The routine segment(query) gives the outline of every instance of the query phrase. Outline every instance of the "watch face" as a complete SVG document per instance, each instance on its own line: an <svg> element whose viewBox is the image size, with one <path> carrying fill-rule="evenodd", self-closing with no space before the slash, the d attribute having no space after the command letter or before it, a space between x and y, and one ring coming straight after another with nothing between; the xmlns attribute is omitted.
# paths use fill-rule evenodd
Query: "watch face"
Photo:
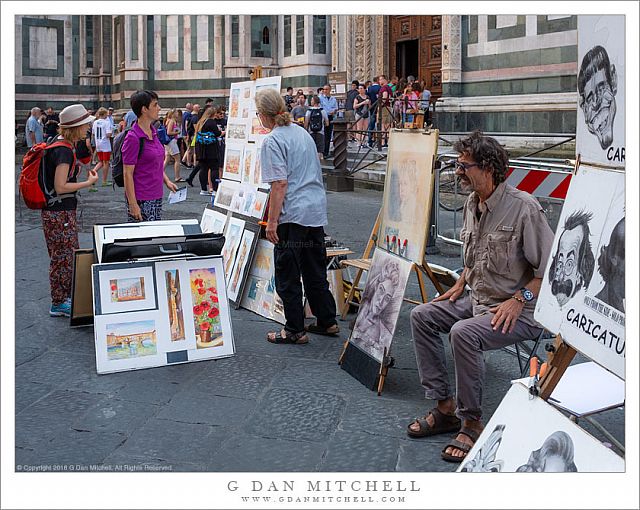
<svg viewBox="0 0 640 510"><path fill-rule="evenodd" d="M525 288L521 290L522 295L525 300L528 301L528 302L533 300L534 298L534 294L529 290Z"/></svg>

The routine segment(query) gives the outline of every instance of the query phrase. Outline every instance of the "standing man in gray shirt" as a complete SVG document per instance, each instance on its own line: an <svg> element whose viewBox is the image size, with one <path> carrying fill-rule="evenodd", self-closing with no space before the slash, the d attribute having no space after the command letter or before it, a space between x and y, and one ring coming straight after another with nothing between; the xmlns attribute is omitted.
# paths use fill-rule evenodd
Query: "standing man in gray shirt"
<svg viewBox="0 0 640 510"><path fill-rule="evenodd" d="M268 89L257 93L255 100L258 117L264 127L273 130L265 137L261 150L262 181L271 184L271 191L266 236L274 245L275 276L276 290L283 302L286 322L281 332L268 332L267 341L278 344L303 344L308 342L307 332L333 336L338 335L339 329L335 318L336 306L327 281L325 237L324 227L327 223L326 199L321 170L314 141L305 129L292 123L284 101L277 91ZM305 327L301 277L310 307L317 320L316 324Z"/></svg>

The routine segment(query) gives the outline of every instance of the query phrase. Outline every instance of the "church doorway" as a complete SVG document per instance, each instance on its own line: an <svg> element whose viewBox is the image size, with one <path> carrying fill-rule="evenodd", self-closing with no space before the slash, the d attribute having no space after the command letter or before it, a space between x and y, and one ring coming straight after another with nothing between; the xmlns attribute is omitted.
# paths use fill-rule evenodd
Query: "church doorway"
<svg viewBox="0 0 640 510"><path fill-rule="evenodd" d="M419 73L419 41L416 39L396 43L396 73L399 77L403 77L405 78L409 76L417 77Z"/></svg>

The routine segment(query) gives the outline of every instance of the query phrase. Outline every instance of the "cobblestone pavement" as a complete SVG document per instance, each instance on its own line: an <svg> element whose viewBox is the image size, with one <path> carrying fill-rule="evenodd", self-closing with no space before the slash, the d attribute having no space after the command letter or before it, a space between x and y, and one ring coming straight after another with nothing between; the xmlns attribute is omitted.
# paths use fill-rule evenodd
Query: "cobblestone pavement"
<svg viewBox="0 0 640 510"><path fill-rule="evenodd" d="M99 376L95 370L93 328L69 329L67 320L49 317L48 259L39 214L16 205L16 338L15 342L16 468L24 471L38 465L75 464L91 470L120 465L149 465L173 471L324 471L415 472L452 471L456 467L440 460L440 452L449 435L423 440L408 439L405 425L431 407L419 385L409 324L410 303L402 306L392 349L396 362L390 372L381 397L366 388L338 367L337 359L348 332L348 321L340 322L342 332L339 340L313 336L308 346L271 345L263 337L275 324L244 309L231 311L237 354L231 358ZM361 254L381 202L381 192L357 189L353 192L328 193L329 225L326 233ZM81 195L80 247L91 247L91 225L126 221L122 190L109 188ZM486 354L485 417L491 415L519 372L516 359L502 350ZM200 217L206 201L193 187L186 202L164 208L164 219ZM624 412L610 411L599 420L620 440L624 439ZM433 262L452 268L460 267L459 250L440 245L440 254L430 257ZM417 299L418 284L412 276L406 295Z"/></svg>

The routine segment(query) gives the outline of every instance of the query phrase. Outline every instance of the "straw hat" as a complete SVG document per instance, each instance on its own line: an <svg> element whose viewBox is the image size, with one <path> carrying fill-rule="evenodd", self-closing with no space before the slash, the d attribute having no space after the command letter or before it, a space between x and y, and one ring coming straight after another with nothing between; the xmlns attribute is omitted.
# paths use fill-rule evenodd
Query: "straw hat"
<svg viewBox="0 0 640 510"><path fill-rule="evenodd" d="M83 105L79 104L74 104L66 107L60 112L59 117L60 121L59 126L63 128L69 128L79 126L84 124L88 124L96 118L89 114Z"/></svg>

